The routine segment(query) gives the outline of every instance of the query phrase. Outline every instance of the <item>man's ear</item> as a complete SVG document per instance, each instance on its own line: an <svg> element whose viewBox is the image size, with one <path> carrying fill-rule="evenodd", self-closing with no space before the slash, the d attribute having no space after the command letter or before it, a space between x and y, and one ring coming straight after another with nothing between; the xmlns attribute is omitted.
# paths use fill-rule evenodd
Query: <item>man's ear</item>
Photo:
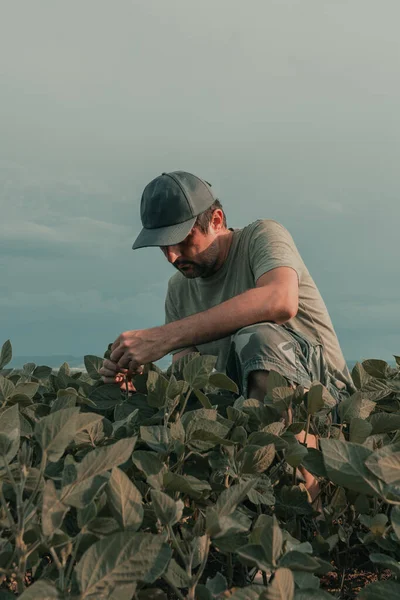
<svg viewBox="0 0 400 600"><path fill-rule="evenodd" d="M215 231L219 231L224 228L223 227L224 217L223 212L222 210L218 208L214 210L210 224L210 225Z"/></svg>

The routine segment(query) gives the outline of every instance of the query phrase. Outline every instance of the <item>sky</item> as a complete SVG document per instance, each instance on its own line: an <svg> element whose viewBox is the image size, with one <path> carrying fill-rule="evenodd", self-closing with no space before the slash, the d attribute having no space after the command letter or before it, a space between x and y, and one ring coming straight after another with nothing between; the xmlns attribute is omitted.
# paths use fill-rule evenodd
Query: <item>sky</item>
<svg viewBox="0 0 400 600"><path fill-rule="evenodd" d="M14 355L101 354L122 331L161 325L164 319L164 300L168 278L175 272L158 249L130 249L141 227L139 212L141 192L147 183L164 171L181 170L192 172L212 183L226 211L229 226L240 228L259 218L273 218L288 228L326 303L346 359L381 358L387 360L400 353L399 268L400 61L399 0L200 0L34 0L0 0L0 342L11 339Z"/></svg>

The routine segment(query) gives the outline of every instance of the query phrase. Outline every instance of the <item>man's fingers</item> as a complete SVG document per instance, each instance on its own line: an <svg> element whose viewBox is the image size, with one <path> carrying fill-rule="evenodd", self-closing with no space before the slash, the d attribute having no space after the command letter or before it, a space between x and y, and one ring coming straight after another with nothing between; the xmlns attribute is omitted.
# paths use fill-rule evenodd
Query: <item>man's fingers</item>
<svg viewBox="0 0 400 600"><path fill-rule="evenodd" d="M122 336L118 336L118 337L112 345L111 348L112 352L113 351L119 346L120 342L120 337Z"/></svg>
<svg viewBox="0 0 400 600"><path fill-rule="evenodd" d="M120 367L123 366L124 366L120 361L121 357L124 355L125 351L125 349L123 347L119 346L117 348L113 350L110 356L110 358L114 363L118 363Z"/></svg>

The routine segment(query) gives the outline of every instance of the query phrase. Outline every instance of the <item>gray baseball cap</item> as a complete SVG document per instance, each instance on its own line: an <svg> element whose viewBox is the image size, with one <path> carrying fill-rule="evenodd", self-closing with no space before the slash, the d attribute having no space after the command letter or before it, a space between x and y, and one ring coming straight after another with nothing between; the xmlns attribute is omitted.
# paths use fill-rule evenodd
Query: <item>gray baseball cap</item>
<svg viewBox="0 0 400 600"><path fill-rule="evenodd" d="M133 249L150 246L165 246L177 244L184 240L194 225L197 216L211 206L217 198L211 189L211 184L200 178L190 173L182 171L176 171L168 173L164 173L151 181L145 188L142 195L140 212L143 228L132 246Z"/></svg>

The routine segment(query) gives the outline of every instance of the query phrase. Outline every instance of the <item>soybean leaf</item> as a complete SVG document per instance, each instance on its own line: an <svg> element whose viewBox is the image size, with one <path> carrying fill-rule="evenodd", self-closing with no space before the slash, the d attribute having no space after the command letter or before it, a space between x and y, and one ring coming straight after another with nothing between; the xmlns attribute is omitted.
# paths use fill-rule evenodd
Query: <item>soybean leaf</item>
<svg viewBox="0 0 400 600"><path fill-rule="evenodd" d="M9 379L5 377L2 375L0 375L0 400L5 400L9 397L14 393L15 387L14 383Z"/></svg>
<svg viewBox="0 0 400 600"><path fill-rule="evenodd" d="M374 485L375 476L365 467L365 462L372 452L366 447L353 443L329 439L322 439L320 440L324 461L328 476L332 482L363 494L374 494L375 489Z"/></svg>
<svg viewBox="0 0 400 600"><path fill-rule="evenodd" d="M308 448L296 441L292 444L291 444L285 453L285 459L288 464L294 468L297 468L303 461L307 457L308 453Z"/></svg>
<svg viewBox="0 0 400 600"><path fill-rule="evenodd" d="M12 346L10 340L7 340L2 346L2 348L0 354L0 370L2 369L11 361L12 357Z"/></svg>
<svg viewBox="0 0 400 600"><path fill-rule="evenodd" d="M60 529L65 515L69 509L69 507L59 500L59 497L53 481L49 479L45 483L45 484L42 502L42 528L45 536L52 536L57 529Z"/></svg>
<svg viewBox="0 0 400 600"><path fill-rule="evenodd" d="M243 474L260 474L267 470L274 460L275 454L275 448L273 444L268 444L270 445L259 447L261 446L249 445L245 446L237 455L237 459L240 464L240 472Z"/></svg>
<svg viewBox="0 0 400 600"><path fill-rule="evenodd" d="M39 379L47 379L52 372L52 368L44 365L41 365L36 367L32 375L36 378Z"/></svg>
<svg viewBox="0 0 400 600"><path fill-rule="evenodd" d="M398 578L400 575L400 563L393 558L389 556L382 553L371 553L368 558L374 563L380 565L385 568L390 569Z"/></svg>
<svg viewBox="0 0 400 600"><path fill-rule="evenodd" d="M390 517L391 517L391 524L393 528L395 534L398 540L400 541L400 506L394 506L392 509Z"/></svg>
<svg viewBox="0 0 400 600"><path fill-rule="evenodd" d="M198 499L212 489L209 483L201 480L193 476L187 475L179 475L169 471L165 473L163 480L167 490L173 492L180 492L183 494L187 494L194 499Z"/></svg>
<svg viewBox="0 0 400 600"><path fill-rule="evenodd" d="M0 468L11 462L18 451L20 443L20 425L18 404L11 407L3 411L0 415Z"/></svg>
<svg viewBox="0 0 400 600"><path fill-rule="evenodd" d="M163 477L167 470L167 466L163 463L159 457L159 455L154 452L139 450L132 453L132 461L137 468L144 473L145 476L149 485L154 488L159 489L163 486Z"/></svg>
<svg viewBox="0 0 400 600"><path fill-rule="evenodd" d="M155 371L149 371L147 379L147 400L148 404L152 407L158 408L163 407L165 403L167 398L167 391L169 383L168 379L161 374Z"/></svg>
<svg viewBox="0 0 400 600"><path fill-rule="evenodd" d="M350 428L349 441L354 443L363 444L367 437L371 434L372 430L372 426L369 422L362 418L352 418L350 422Z"/></svg>
<svg viewBox="0 0 400 600"><path fill-rule="evenodd" d="M320 563L316 559L309 555L305 553L301 552L297 550L292 550L284 555L279 562L279 565L283 567L283 566L295 571L317 572L320 567Z"/></svg>
<svg viewBox="0 0 400 600"><path fill-rule="evenodd" d="M292 572L290 569L281 567L276 570L272 583L268 587L263 596L263 600L293 600L294 596L294 580Z"/></svg>
<svg viewBox="0 0 400 600"><path fill-rule="evenodd" d="M228 585L226 578L222 574L218 572L213 578L207 578L206 585L207 589L215 596L223 592L227 589Z"/></svg>
<svg viewBox="0 0 400 600"><path fill-rule="evenodd" d="M106 490L108 502L112 513L122 529L129 529L135 531L140 528L143 518L143 514L142 497L139 491L126 474L122 470L117 467L113 467L110 478L107 485Z"/></svg>
<svg viewBox="0 0 400 600"><path fill-rule="evenodd" d="M58 591L54 584L49 581L42 579L37 581L31 585L23 592L19 598L22 600L62 600L62 595Z"/></svg>
<svg viewBox="0 0 400 600"><path fill-rule="evenodd" d="M75 436L77 416L79 412L79 408L71 408L67 409L63 409L44 417L35 425L34 434L42 449L42 451L47 453L48 460L51 462L56 462L60 459L69 443L70 443Z"/></svg>
<svg viewBox="0 0 400 600"><path fill-rule="evenodd" d="M400 415L381 412L371 415L369 421L372 426L372 435L377 434L383 433L387 433L395 430L400 429Z"/></svg>
<svg viewBox="0 0 400 600"><path fill-rule="evenodd" d="M392 581L378 581L370 584L363 588L357 597L360 600L397 600L400 596L400 584Z"/></svg>
<svg viewBox="0 0 400 600"><path fill-rule="evenodd" d="M261 536L261 545L264 551L267 563L270 565L275 566L278 559L282 551L283 538L281 530L275 516L266 519Z"/></svg>
<svg viewBox="0 0 400 600"><path fill-rule="evenodd" d="M239 483L230 487L222 492L216 502L215 509L219 516L226 516L232 514L236 508L238 504L240 504L246 496L249 491L254 487L258 480L254 479L246 482Z"/></svg>
<svg viewBox="0 0 400 600"><path fill-rule="evenodd" d="M90 489L95 493L102 487L104 479L96 477L113 468L127 461L131 455L137 438L126 438L118 441L109 446L101 447L94 450L86 454L81 463L76 467L76 471L71 482L66 482L62 489L61 500L69 504L81 508L81 500L85 495L90 498L91 494Z"/></svg>
<svg viewBox="0 0 400 600"><path fill-rule="evenodd" d="M116 405L120 403L123 397L121 390L118 385L112 383L108 384L101 385L93 390L89 395L89 399L94 402L98 410L108 410L115 407Z"/></svg>
<svg viewBox="0 0 400 600"><path fill-rule="evenodd" d="M75 569L77 580L81 594L81 600L88 599L96 600L102 596L107 598L116 587L121 584L125 585L139 581L146 583L152 583L163 574L171 557L172 551L159 535L154 535L147 533L132 533L130 530L109 535L91 545L82 556Z"/></svg>
<svg viewBox="0 0 400 600"><path fill-rule="evenodd" d="M209 383L213 386L219 389L223 389L238 394L239 392L237 384L225 374L217 372L218 373L212 373L209 377Z"/></svg>
<svg viewBox="0 0 400 600"><path fill-rule="evenodd" d="M300 590L296 590L294 600L332 600L332 597L333 596L322 590L313 588L305 588Z"/></svg>
<svg viewBox="0 0 400 600"><path fill-rule="evenodd" d="M388 445L370 455L365 462L365 464L372 473L387 484L392 485L400 485L400 450L398 445L393 447Z"/></svg>
<svg viewBox="0 0 400 600"><path fill-rule="evenodd" d="M104 359L93 355L84 355L84 362L88 375L94 380L100 380L101 376L99 372L103 365Z"/></svg>
<svg viewBox="0 0 400 600"><path fill-rule="evenodd" d="M184 379L192 388L201 389L205 387L208 383L210 375L216 363L217 357L209 355L200 355L189 361L183 368L183 375Z"/></svg>
<svg viewBox="0 0 400 600"><path fill-rule="evenodd" d="M171 526L180 521L183 511L184 505L181 500L176 501L163 492L152 489L150 493L152 502L152 505L157 517L163 525L167 525Z"/></svg>
<svg viewBox="0 0 400 600"><path fill-rule="evenodd" d="M180 588L186 588L190 586L190 581L188 576L185 570L178 564L174 558L172 558L169 563L166 571L163 575L163 577L168 583L172 583L175 587Z"/></svg>
<svg viewBox="0 0 400 600"><path fill-rule="evenodd" d="M149 426L140 426L140 436L143 441L153 450L157 452L163 453L168 450L169 438L169 432L167 428L162 426L153 425Z"/></svg>

